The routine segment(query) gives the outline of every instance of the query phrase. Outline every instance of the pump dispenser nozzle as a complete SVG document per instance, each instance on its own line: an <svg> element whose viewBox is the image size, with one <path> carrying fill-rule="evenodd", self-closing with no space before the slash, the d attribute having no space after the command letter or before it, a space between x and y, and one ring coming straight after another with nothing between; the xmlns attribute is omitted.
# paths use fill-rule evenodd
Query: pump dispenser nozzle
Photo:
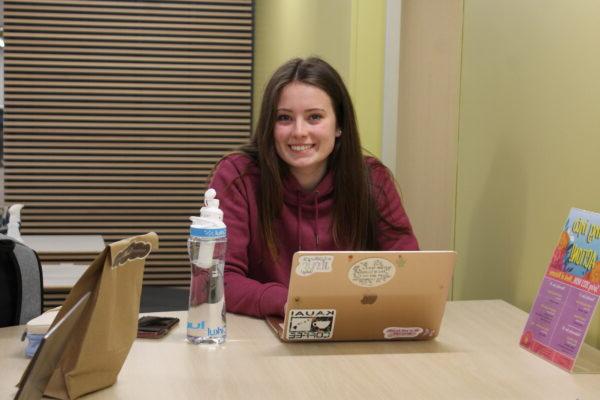
<svg viewBox="0 0 600 400"><path fill-rule="evenodd" d="M15 204L10 206L8 210L9 215L7 235L23 243L20 232L21 218L21 214L20 216L21 211L24 206L23 204Z"/></svg>

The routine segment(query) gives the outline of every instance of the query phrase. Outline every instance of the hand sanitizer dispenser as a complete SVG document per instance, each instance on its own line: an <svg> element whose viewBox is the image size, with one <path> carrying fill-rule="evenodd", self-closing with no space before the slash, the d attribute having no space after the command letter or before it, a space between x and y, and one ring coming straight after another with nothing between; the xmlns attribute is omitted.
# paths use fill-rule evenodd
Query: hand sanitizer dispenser
<svg viewBox="0 0 600 400"><path fill-rule="evenodd" d="M10 206L8 210L9 215L7 235L11 237L20 242L23 242L20 232L21 218L21 211L24 206L23 204L15 204Z"/></svg>

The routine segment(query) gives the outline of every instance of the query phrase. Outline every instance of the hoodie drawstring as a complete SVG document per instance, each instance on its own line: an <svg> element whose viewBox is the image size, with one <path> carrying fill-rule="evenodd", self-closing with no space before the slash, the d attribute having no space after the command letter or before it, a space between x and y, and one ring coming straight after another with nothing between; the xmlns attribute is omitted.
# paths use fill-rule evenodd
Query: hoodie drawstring
<svg viewBox="0 0 600 400"><path fill-rule="evenodd" d="M298 249L302 251L301 242L301 229L300 229L302 218L301 208L300 195L300 191L297 191L297 202L298 206L297 215L297 229L298 245Z"/></svg>
<svg viewBox="0 0 600 400"><path fill-rule="evenodd" d="M318 221L319 217L318 199L319 195L319 191L314 191L314 204L315 212L314 210L313 230L315 237L316 249L318 249L319 245ZM298 206L297 211L297 230L298 246L298 250L302 250L301 239L302 206L300 201L301 193L299 190L297 193L297 202Z"/></svg>
<svg viewBox="0 0 600 400"><path fill-rule="evenodd" d="M319 244L318 223L318 215L319 217L318 210L319 212L318 203L319 191L315 191L314 203L315 211L314 228L316 243L316 248L318 249Z"/></svg>

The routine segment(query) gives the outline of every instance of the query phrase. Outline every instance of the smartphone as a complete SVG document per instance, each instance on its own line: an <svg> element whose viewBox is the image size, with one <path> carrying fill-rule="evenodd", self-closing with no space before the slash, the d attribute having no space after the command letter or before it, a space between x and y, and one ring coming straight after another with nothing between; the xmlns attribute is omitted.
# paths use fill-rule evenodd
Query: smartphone
<svg viewBox="0 0 600 400"><path fill-rule="evenodd" d="M145 316L138 319L138 327L137 338L143 338L158 339L166 336L171 329L179 322L179 318L171 317Z"/></svg>

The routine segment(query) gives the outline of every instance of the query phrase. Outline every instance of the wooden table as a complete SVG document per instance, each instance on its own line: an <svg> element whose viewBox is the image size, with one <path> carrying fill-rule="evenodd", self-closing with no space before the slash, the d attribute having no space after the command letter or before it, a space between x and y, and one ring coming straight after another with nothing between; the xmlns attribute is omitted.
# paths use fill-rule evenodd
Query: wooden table
<svg viewBox="0 0 600 400"><path fill-rule="evenodd" d="M526 319L527 314L500 300L453 302L448 303L440 335L437 339L427 342L372 342L287 344L280 342L268 328L264 321L236 315L228 315L229 338L224 346L196 346L185 343L185 312L161 313L182 318L179 328L162 340L136 340L115 386L90 395L87 399L378 399L569 399L591 400L600 398L600 374L569 374L519 347L518 340ZM22 354L23 345L18 340L21 328L0 328L0 399L7 399L16 392L10 385L16 383L27 363ZM586 346L583 352L589 366L600 367L600 351Z"/></svg>

